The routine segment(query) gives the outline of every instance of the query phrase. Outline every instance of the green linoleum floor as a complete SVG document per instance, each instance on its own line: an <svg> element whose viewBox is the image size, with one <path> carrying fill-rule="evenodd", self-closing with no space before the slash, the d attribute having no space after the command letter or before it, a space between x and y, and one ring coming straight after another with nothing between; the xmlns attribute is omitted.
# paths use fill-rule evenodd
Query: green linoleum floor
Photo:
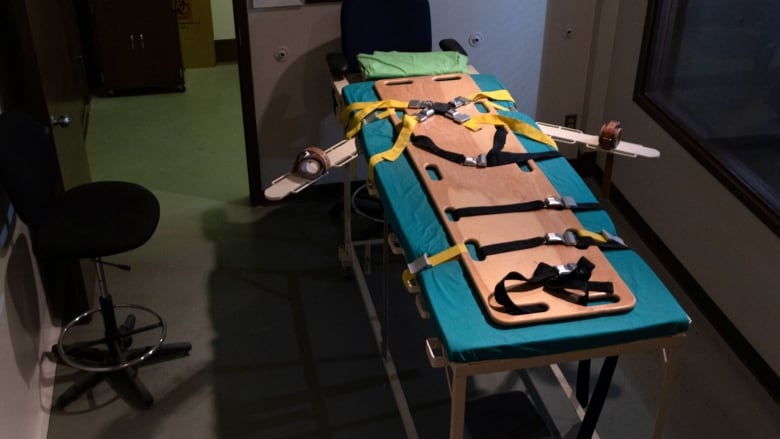
<svg viewBox="0 0 780 439"><path fill-rule="evenodd" d="M248 197L248 188L237 64L226 64L209 68L189 69L185 71L186 91L182 93L168 93L114 97L93 97L91 105L90 120L87 138L87 151L93 180L119 179L136 182L150 188L228 202L244 202Z"/></svg>

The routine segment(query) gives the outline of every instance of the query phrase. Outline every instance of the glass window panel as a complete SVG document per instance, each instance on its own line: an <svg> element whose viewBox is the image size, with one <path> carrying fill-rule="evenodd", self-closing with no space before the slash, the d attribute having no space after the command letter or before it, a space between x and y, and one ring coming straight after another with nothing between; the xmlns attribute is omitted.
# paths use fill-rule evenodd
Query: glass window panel
<svg viewBox="0 0 780 439"><path fill-rule="evenodd" d="M644 70L640 72L640 94L651 102L672 121L737 179L764 201L776 217L780 209L780 0L682 0L678 1L654 0L649 10L654 16L646 33Z"/></svg>

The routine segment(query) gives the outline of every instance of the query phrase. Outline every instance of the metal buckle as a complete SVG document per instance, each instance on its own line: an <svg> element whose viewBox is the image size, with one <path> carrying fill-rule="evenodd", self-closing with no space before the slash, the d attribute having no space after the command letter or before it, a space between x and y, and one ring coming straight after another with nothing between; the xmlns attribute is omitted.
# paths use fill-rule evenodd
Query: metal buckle
<svg viewBox="0 0 780 439"><path fill-rule="evenodd" d="M472 167L483 168L487 166L486 154L482 153L475 157L467 157L469 156L464 157L463 165Z"/></svg>
<svg viewBox="0 0 780 439"><path fill-rule="evenodd" d="M367 191L370 195L374 197L378 197L379 193L377 187L371 182L367 180L366 183L366 187Z"/></svg>
<svg viewBox="0 0 780 439"><path fill-rule="evenodd" d="M567 196L557 197L551 196L544 199L545 207L559 210L576 208L577 204L575 200L571 196Z"/></svg>
<svg viewBox="0 0 780 439"><path fill-rule="evenodd" d="M435 111L431 108L427 107L423 107L423 108L416 116L418 120L418 122L423 122L428 119L433 115L435 114Z"/></svg>
<svg viewBox="0 0 780 439"><path fill-rule="evenodd" d="M563 236L560 234L552 232L548 233L546 233L544 237L545 243L550 245L555 244L564 244L565 242Z"/></svg>
<svg viewBox="0 0 780 439"><path fill-rule="evenodd" d="M411 274L415 274L426 268L430 266L430 263L427 254L424 254L419 257L407 265L408 270Z"/></svg>
<svg viewBox="0 0 780 439"><path fill-rule="evenodd" d="M407 105L407 108L412 109L418 109L423 108L422 105L422 101L417 99L412 99L414 100L410 100Z"/></svg>
<svg viewBox="0 0 780 439"><path fill-rule="evenodd" d="M565 204L560 198L551 196L544 199L544 203L547 208L561 210L565 208Z"/></svg>
<svg viewBox="0 0 780 439"><path fill-rule="evenodd" d="M362 121L362 125L366 125L371 123L377 120L378 118L378 112L374 111L365 116Z"/></svg>
<svg viewBox="0 0 780 439"><path fill-rule="evenodd" d="M555 233L549 233L545 234L544 238L546 244L563 244L567 246L577 246L577 236L575 232L571 230L566 230L563 234Z"/></svg>
<svg viewBox="0 0 780 439"><path fill-rule="evenodd" d="M566 263L568 264L559 265L555 267L558 271L558 276L569 274L576 270L577 268L577 264L575 263Z"/></svg>
<svg viewBox="0 0 780 439"><path fill-rule="evenodd" d="M438 114L444 114L448 112L451 109L449 103L435 102L431 105L431 108Z"/></svg>
<svg viewBox="0 0 780 439"><path fill-rule="evenodd" d="M565 245L570 246L576 246L577 244L577 235L573 230L569 229L570 230L566 230L563 234L563 240Z"/></svg>
<svg viewBox="0 0 780 439"><path fill-rule="evenodd" d="M572 196L562 196L561 200L566 209L573 209L577 207L577 203Z"/></svg>
<svg viewBox="0 0 780 439"><path fill-rule="evenodd" d="M456 109L452 108L448 110L447 110L445 114L445 116L461 124L462 124L470 120L470 116L466 114L462 113L459 113Z"/></svg>
<svg viewBox="0 0 780 439"><path fill-rule="evenodd" d="M471 102L470 101L470 100L462 96L459 96L449 102L449 104L455 108L457 108L465 105Z"/></svg>
<svg viewBox="0 0 780 439"><path fill-rule="evenodd" d="M616 243L622 246L627 247L627 246L623 240L623 239L616 235L614 235L605 230L601 230L600 234L609 242L611 242Z"/></svg>

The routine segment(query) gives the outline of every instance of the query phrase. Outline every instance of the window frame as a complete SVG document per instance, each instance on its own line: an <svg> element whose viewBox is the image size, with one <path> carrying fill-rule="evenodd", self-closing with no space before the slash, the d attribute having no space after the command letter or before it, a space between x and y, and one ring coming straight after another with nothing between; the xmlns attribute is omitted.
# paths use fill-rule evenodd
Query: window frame
<svg viewBox="0 0 780 439"><path fill-rule="evenodd" d="M656 32L663 31L663 26L659 25L661 16L665 11L664 9L672 0L648 0L648 4L643 33L640 56L633 96L633 100L663 129L668 133L709 172L734 195L775 234L780 236L780 208L774 206L763 189L763 181L749 172L737 172L744 167L740 162L726 155L716 154L700 140L696 138L671 114L653 100L645 91L649 83L653 69L659 69L658 65L653 63L654 37ZM678 0L684 6L688 0Z"/></svg>

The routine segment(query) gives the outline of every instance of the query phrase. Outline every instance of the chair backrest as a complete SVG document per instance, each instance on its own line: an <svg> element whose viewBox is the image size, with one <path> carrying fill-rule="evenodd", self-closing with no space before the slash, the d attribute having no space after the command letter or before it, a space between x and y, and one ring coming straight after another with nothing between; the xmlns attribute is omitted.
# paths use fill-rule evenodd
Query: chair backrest
<svg viewBox="0 0 780 439"><path fill-rule="evenodd" d="M0 183L6 191L19 217L32 229L36 229L45 218L56 196L57 181L59 180L59 167L54 143L45 129L30 116L19 111L10 111L0 114Z"/></svg>
<svg viewBox="0 0 780 439"><path fill-rule="evenodd" d="M430 8L427 0L343 0L341 8L341 25L342 53L346 58L351 72L358 71L357 53L371 53L375 51L397 51L418 52L431 51L432 45Z"/></svg>

